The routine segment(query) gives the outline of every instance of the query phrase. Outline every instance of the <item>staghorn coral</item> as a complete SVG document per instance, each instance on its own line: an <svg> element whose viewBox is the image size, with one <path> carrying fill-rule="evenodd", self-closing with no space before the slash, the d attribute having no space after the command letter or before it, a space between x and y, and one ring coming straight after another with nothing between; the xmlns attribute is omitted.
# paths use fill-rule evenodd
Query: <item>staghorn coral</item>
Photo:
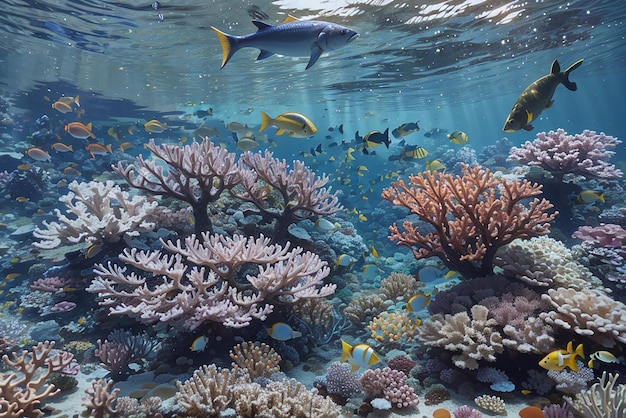
<svg viewBox="0 0 626 418"><path fill-rule="evenodd" d="M395 224L390 227L390 239L411 249L416 260L434 256L442 260L447 267L458 272L465 278L486 276L493 273L493 260L498 249L516 239L548 234L550 222L557 213L547 214L552 205L548 200L535 198L525 206L522 202L541 193L541 186L524 180L510 182L496 178L489 169L478 166L470 168L463 166L461 177L439 171L435 172L426 171L409 177L409 186L401 179L382 191L382 197L395 205L406 207L422 221L431 225L435 231L422 234L410 220L403 223L403 232Z"/></svg>
<svg viewBox="0 0 626 418"><path fill-rule="evenodd" d="M13 361L6 354L2 356L3 362L18 372L0 373L0 416L7 418L37 418L42 416L43 412L36 408L43 400L56 395L61 391L52 384L45 384L49 376L53 373L60 373L72 366L73 356L70 352L60 351L53 355L50 354L56 342L45 341L33 346L31 351L23 350L20 354L12 352Z"/></svg>
<svg viewBox="0 0 626 418"><path fill-rule="evenodd" d="M492 362L496 360L495 355L504 351L501 334L495 328L497 321L492 318L488 318L488 309L481 305L474 305L471 309L471 317L465 311L452 315L448 314L444 316L440 314L433 315L430 319L423 322L422 326L418 328L417 337L423 344L433 347L442 347L449 351L461 353L451 356L456 367L474 370L479 367L478 360L484 359Z"/></svg>
<svg viewBox="0 0 626 418"><path fill-rule="evenodd" d="M128 192L123 191L110 180L105 183L94 181L87 183L74 181L68 185L70 191L58 199L67 206L66 212L69 216L62 214L60 210L54 209L59 222L51 222L43 221L44 228L36 228L32 234L41 241L32 243L36 248L48 250L64 245L84 243L86 247L93 244L116 243L128 236L137 236L140 232L153 230L154 224L146 220L153 209L157 206L157 202L149 202L145 196L135 196L131 198Z"/></svg>
<svg viewBox="0 0 626 418"><path fill-rule="evenodd" d="M613 347L617 342L626 344L626 305L619 301L614 300L602 291L598 289L582 289L578 290L560 287L556 289L548 289L548 293L541 296L548 302L554 310L540 314L540 318L548 324L568 330L572 329L578 334L586 337L606 347Z"/></svg>
<svg viewBox="0 0 626 418"><path fill-rule="evenodd" d="M621 384L614 386L620 374L608 373L604 370L599 380L599 382L595 383L587 390L581 393L577 394L573 404L576 409L584 414L585 418L623 418L626 414L626 385Z"/></svg>
<svg viewBox="0 0 626 418"><path fill-rule="evenodd" d="M115 414L119 412L111 406L115 401L121 389L117 388L113 389L114 381L109 379L96 379L91 382L91 386L85 390L86 395L83 399L82 405L88 409L89 415L98 418L103 418L108 415Z"/></svg>
<svg viewBox="0 0 626 418"><path fill-rule="evenodd" d="M98 294L101 306L108 306L112 315L126 314L148 324L160 322L192 331L206 321L218 322L228 327L238 328L248 326L254 318L264 320L274 309L273 303L292 304L301 299L326 297L334 292L336 286L331 284L322 285L323 280L331 271L318 256L299 247L290 250L289 242L284 246L270 244L270 240L262 235L257 239L236 235L232 237L202 233L202 242L193 235L185 239L184 245L181 241L162 243L169 254L158 251L146 252L127 248L120 257L121 261L147 273L144 277L134 272L126 273L127 268L110 263L106 266L99 264L94 269L96 276L87 291ZM247 267L245 281L241 271L242 267Z"/></svg>
<svg viewBox="0 0 626 418"><path fill-rule="evenodd" d="M288 169L287 161L274 158L272 152L265 150L264 154L247 151L240 156L239 169L243 191L236 189L231 190L233 195L243 200L251 202L256 206L256 211L266 217L276 220L273 237L280 241L286 238L287 229L291 224L306 219L310 219L317 215L328 215L344 209L338 201L338 192L331 192L331 187L326 188L329 178L325 174L321 177L315 175L302 161L294 160L292 169ZM270 204L267 198L268 189L276 191L280 195L279 204Z"/></svg>
<svg viewBox="0 0 626 418"><path fill-rule="evenodd" d="M514 277L528 284L541 287L565 285L577 289L587 288L601 285L600 281L582 264L578 261L570 250L561 242L549 237L542 236L524 240L517 239L500 249L496 255L495 264L501 267L507 276Z"/></svg>
<svg viewBox="0 0 626 418"><path fill-rule="evenodd" d="M280 370L279 364L282 359L280 355L275 352L273 348L264 343L250 342L244 342L235 345L229 354L234 361L232 364L233 369L239 368L247 371L251 378L265 377L268 378Z"/></svg>
<svg viewBox="0 0 626 418"><path fill-rule="evenodd" d="M121 162L113 166L113 170L122 175L131 186L148 191L152 194L170 196L188 203L192 208L195 221L194 225L197 236L206 231L212 232L212 224L207 212L208 205L218 199L223 191L230 189L240 182L240 174L234 154L212 143L207 137L200 144L196 142L182 147L174 145L157 145L152 138L146 146L159 160L153 159L145 160L142 155L138 156L134 163L126 166ZM160 160L165 162L168 166L165 170Z"/></svg>
<svg viewBox="0 0 626 418"><path fill-rule="evenodd" d="M602 133L598 134L594 131L584 130L581 134L569 135L561 128L555 131L537 133L535 141L526 141L521 148L514 147L510 149L509 160L532 166L538 166L551 173L553 177L561 181L566 174L580 175L589 178L612 179L622 177L622 172L606 161L614 152L609 150L621 143L617 138Z"/></svg>

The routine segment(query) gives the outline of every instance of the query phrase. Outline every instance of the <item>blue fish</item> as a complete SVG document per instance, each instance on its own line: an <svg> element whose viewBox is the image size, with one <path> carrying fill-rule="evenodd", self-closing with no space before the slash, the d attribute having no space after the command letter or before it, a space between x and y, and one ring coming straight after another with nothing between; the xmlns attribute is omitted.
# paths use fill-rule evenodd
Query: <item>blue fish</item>
<svg viewBox="0 0 626 418"><path fill-rule="evenodd" d="M306 69L314 65L323 52L336 50L345 46L359 36L357 32L337 24L321 21L301 21L288 18L284 23L275 26L256 20L251 21L259 29L256 33L240 36L229 35L212 26L211 29L215 31L218 36L223 52L222 69L238 49L248 47L257 48L261 50L257 60L262 60L276 54L299 57L310 56Z"/></svg>

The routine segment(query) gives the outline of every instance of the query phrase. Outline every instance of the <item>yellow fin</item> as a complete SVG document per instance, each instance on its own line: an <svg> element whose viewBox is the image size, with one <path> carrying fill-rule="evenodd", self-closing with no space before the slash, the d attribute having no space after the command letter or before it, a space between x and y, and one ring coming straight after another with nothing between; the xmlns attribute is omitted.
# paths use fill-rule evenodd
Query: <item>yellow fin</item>
<svg viewBox="0 0 626 418"><path fill-rule="evenodd" d="M231 44L226 34L222 32L218 29L212 26L211 28L218 36L219 41L221 45L223 53L223 57L220 69L223 68L232 55L231 50Z"/></svg>
<svg viewBox="0 0 626 418"><path fill-rule="evenodd" d="M527 123L530 123L533 119L533 115L531 111L530 113L527 109L526 111L527 115Z"/></svg>
<svg viewBox="0 0 626 418"><path fill-rule="evenodd" d="M280 23L283 24L288 23L296 21L300 20L299 19L291 15L287 15L287 17Z"/></svg>
<svg viewBox="0 0 626 418"><path fill-rule="evenodd" d="M271 125L272 125L273 121L271 117L267 114L266 113L261 111L261 115L262 121L260 129L259 127L259 132L261 132Z"/></svg>

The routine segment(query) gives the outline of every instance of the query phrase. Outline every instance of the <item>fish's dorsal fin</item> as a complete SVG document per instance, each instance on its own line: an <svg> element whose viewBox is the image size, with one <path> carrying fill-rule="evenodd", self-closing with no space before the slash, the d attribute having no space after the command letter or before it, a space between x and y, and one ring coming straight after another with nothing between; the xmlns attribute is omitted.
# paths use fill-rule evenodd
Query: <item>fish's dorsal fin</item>
<svg viewBox="0 0 626 418"><path fill-rule="evenodd" d="M255 20L252 21L252 22L258 29L258 31L260 31L268 29L273 27L274 26L261 21Z"/></svg>
<svg viewBox="0 0 626 418"><path fill-rule="evenodd" d="M280 23L282 24L294 22L299 21L299 19L291 15L287 15L283 21Z"/></svg>
<svg viewBox="0 0 626 418"><path fill-rule="evenodd" d="M551 67L551 74L558 74L561 72L560 65L557 59L555 59L552 64Z"/></svg>

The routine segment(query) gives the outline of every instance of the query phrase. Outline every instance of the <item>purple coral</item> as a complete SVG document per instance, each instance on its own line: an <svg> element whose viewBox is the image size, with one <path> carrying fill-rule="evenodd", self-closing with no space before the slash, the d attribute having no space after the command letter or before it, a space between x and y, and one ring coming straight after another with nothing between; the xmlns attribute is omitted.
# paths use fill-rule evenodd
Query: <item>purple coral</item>
<svg viewBox="0 0 626 418"><path fill-rule="evenodd" d="M455 410L453 413L454 418L482 418L482 413L466 405L463 405Z"/></svg>
<svg viewBox="0 0 626 418"><path fill-rule="evenodd" d="M532 166L538 166L549 172L561 182L565 174L573 174L591 178L612 179L622 177L623 173L612 164L604 161L615 153L609 150L622 142L616 138L602 133L598 134L594 131L584 130L581 134L569 135L562 128L555 131L538 133L534 142L526 141L520 148L514 147L510 150L509 160Z"/></svg>
<svg viewBox="0 0 626 418"><path fill-rule="evenodd" d="M579 226L578 230L572 234L572 238L578 238L595 246L620 248L626 245L626 230L619 225L613 224L601 224L595 227L587 226Z"/></svg>
<svg viewBox="0 0 626 418"><path fill-rule="evenodd" d="M349 398L361 392L362 387L356 374L351 371L351 367L348 363L333 362L328 368L326 372L326 388L329 394L339 395L344 398Z"/></svg>

